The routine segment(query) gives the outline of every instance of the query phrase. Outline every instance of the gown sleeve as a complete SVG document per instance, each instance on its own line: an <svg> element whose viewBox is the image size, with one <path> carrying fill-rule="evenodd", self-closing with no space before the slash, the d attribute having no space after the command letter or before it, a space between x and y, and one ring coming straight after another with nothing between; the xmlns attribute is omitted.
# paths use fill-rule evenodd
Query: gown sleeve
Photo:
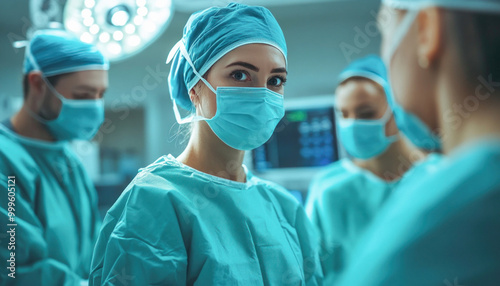
<svg viewBox="0 0 500 286"><path fill-rule="evenodd" d="M304 260L303 264L304 270L304 274L306 285L323 285L323 273L319 257L319 245L317 236L311 223L304 210L300 205L297 208L295 226L298 236Z"/></svg>
<svg viewBox="0 0 500 286"><path fill-rule="evenodd" d="M62 285L66 286L73 285L80 285L82 278L66 265L48 256L48 243L44 237L44 227L38 218L35 213L33 200L36 183L32 181L30 182L16 175L15 194L15 221L11 222L17 226L8 226L9 221L8 202L8 178L9 174L5 174L5 165L6 161L2 159L4 161L0 165L0 190L1 194L0 219L1 223L0 228L0 239L5 247L0 247L0 257L5 258L10 257L11 251L15 251L15 279L7 276L11 271L4 269L1 271L2 285ZM8 249L7 245L10 241L10 234L6 235L11 228L15 228L15 248Z"/></svg>
<svg viewBox="0 0 500 286"><path fill-rule="evenodd" d="M89 285L186 285L187 273L187 253L182 235L180 222L182 215L174 206L175 197L172 193L158 187L158 184L134 181L125 191L105 217L92 260L92 270L89 281Z"/></svg>
<svg viewBox="0 0 500 286"><path fill-rule="evenodd" d="M324 285L333 285L337 279L344 266L345 246L341 239L337 233L341 226L336 227L332 227L331 224L335 224L339 218L337 217L331 217L332 213L323 209L324 205L330 205L329 203L324 201L325 200L323 192L324 188L321 185L317 177L311 184L309 190L309 195L306 202L306 211L309 218L312 223L313 230L317 236L317 242L319 246L319 258L324 277ZM334 198L333 203L337 204Z"/></svg>

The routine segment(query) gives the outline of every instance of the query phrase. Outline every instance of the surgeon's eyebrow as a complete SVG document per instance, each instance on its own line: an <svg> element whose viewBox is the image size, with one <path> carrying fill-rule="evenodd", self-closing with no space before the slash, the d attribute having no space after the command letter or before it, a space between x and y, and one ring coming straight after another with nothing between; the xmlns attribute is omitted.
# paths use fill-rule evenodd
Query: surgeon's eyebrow
<svg viewBox="0 0 500 286"><path fill-rule="evenodd" d="M275 68L277 69L274 69L270 72L273 73L284 73L288 74L287 70L285 69L287 68Z"/></svg>
<svg viewBox="0 0 500 286"><path fill-rule="evenodd" d="M260 69L255 66L251 64L246 62L239 61L230 64L225 68L238 65L245 67L256 72L259 72ZM286 68L276 68L271 71L271 73L284 73L288 74Z"/></svg>
<svg viewBox="0 0 500 286"><path fill-rule="evenodd" d="M256 72L259 72L259 68L251 64L246 62L238 61L239 62L235 62L230 64L225 68L238 65L241 66L245 67Z"/></svg>

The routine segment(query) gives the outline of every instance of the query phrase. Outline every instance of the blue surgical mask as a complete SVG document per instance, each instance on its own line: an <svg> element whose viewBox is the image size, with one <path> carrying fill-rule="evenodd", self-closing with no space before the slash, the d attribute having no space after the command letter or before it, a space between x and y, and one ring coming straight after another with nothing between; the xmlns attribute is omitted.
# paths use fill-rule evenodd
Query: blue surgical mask
<svg viewBox="0 0 500 286"><path fill-rule="evenodd" d="M273 133L277 125L284 115L284 100L282 95L263 87L258 88L248 87L218 87L216 91L217 111L213 118L206 121L216 135L225 143L232 148L240 150L251 150L260 146L269 140Z"/></svg>
<svg viewBox="0 0 500 286"><path fill-rule="evenodd" d="M398 127L408 138L415 146L427 150L437 150L441 149L441 139L431 131L429 127L417 116L407 111L398 103L394 97L394 94L390 86L386 86L385 88L389 98L388 99L390 105L394 112ZM419 10L409 10L394 34L394 38L389 50L382 56L387 68L390 79L390 63L397 49L400 45L404 37L408 32L412 24L415 20L418 14Z"/></svg>
<svg viewBox="0 0 500 286"><path fill-rule="evenodd" d="M397 135L386 137L386 125L392 115L390 107L387 110L382 118L374 120L367 120L351 119L337 118L337 123L339 135L339 139L349 155L359 159L366 160L380 155L394 142L398 140L398 136Z"/></svg>
<svg viewBox="0 0 500 286"><path fill-rule="evenodd" d="M214 117L209 119L199 116L194 116L185 120L181 120L178 111L176 111L176 117L179 123L184 123L198 121L206 121L216 136L229 146L238 150L251 150L260 146L269 140L273 133L277 125L284 115L284 100L283 95L272 91L264 87L218 87L216 91L207 81L207 85L216 95L217 110ZM174 110L177 108L174 102Z"/></svg>
<svg viewBox="0 0 500 286"><path fill-rule="evenodd" d="M54 87L46 80L44 79L47 85L54 95L60 99L62 103L60 112L57 118L52 120L46 120L30 111L30 113L34 118L43 123L47 127L54 138L59 141L65 141L77 139L84 140L90 140L97 132L104 120L104 99L78 100L71 100L66 98L56 91Z"/></svg>
<svg viewBox="0 0 500 286"><path fill-rule="evenodd" d="M285 113L283 95L272 91L264 87L219 87L215 90L196 70L183 44L180 44L180 51L191 66L196 75L210 90L216 94L217 111L214 117L210 119L205 118L201 116L193 115L187 118L181 118L176 102L173 101L174 112L177 122L181 124L199 121L206 121L216 136L229 146L238 150L251 150L260 146L269 140L279 122L283 117Z"/></svg>

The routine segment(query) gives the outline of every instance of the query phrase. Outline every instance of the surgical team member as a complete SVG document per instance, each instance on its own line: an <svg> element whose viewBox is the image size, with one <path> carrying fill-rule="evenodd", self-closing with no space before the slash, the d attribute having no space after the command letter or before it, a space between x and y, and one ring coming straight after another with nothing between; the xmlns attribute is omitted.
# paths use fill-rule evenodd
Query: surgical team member
<svg viewBox="0 0 500 286"><path fill-rule="evenodd" d="M407 131L413 132L414 143L426 142L440 146L447 157L432 175L424 177L405 192L405 196L391 198L364 236L340 285L485 285L499 285L500 257L500 118L500 40L498 28L500 24L500 0L384 0L380 16L382 22L383 52L388 63L394 92L392 104L398 107ZM436 131L443 135L441 141Z"/></svg>
<svg viewBox="0 0 500 286"><path fill-rule="evenodd" d="M270 12L266 8L232 3L223 8L212 7L192 15L185 26L183 36L168 57L172 62L169 78L169 86L179 123L193 122L191 137L187 147L179 157L163 156L140 172L107 214L94 252L90 285L109 285L126 278L127 285L320 285L322 276L313 229L303 209L295 199L282 187L260 179L251 174L242 163L244 152L260 145L269 139L280 119L284 116L283 95L287 75L286 46L282 30ZM176 106L195 112L192 117L182 120Z"/></svg>
<svg viewBox="0 0 500 286"><path fill-rule="evenodd" d="M388 104L383 85L387 83L386 70L382 59L377 56L369 56L352 62L339 76L335 102L337 128L340 142L352 158L346 158L332 164L316 176L311 183L306 208L307 212L318 232L321 246L320 257L326 285L332 285L340 275L350 254L368 225L398 184L401 177L412 165L412 161L423 158L423 154L400 136L391 109Z"/></svg>
<svg viewBox="0 0 500 286"><path fill-rule="evenodd" d="M91 139L104 120L103 94L108 84L108 61L94 46L84 43L62 31L43 30L36 32L26 49L24 64L24 105L14 116L0 124L0 188L2 192L0 211L2 234L8 230L15 234L15 244L2 243L0 250L3 263L14 253L14 268L2 267L1 275L2 285L80 285L89 275L92 251L99 231L100 221L98 214L96 191L82 164L70 147L68 141L74 139ZM7 188L13 193L13 210L8 208ZM5 224L10 221L15 224L13 229Z"/></svg>

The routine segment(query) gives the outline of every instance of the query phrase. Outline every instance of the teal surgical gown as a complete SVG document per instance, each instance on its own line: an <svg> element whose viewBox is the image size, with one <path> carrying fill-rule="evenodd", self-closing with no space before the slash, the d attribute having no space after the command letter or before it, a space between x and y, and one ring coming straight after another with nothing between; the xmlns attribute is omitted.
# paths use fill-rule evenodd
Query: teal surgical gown
<svg viewBox="0 0 500 286"><path fill-rule="evenodd" d="M107 214L93 255L90 285L286 285L320 285L322 277L315 238L309 221L302 207L285 189L256 177L247 171L247 182L243 183L227 180L200 172L180 163L172 155L160 157L155 163L141 170Z"/></svg>
<svg viewBox="0 0 500 286"><path fill-rule="evenodd" d="M404 195L391 197L360 241L360 246L353 255L349 266L341 280L341 286L364 285L402 285L409 286L432 285L474 285L489 286L500 285L500 139L491 139L461 147L440 162L438 170L414 183L404 191Z"/></svg>
<svg viewBox="0 0 500 286"><path fill-rule="evenodd" d="M406 191L407 190L412 189L412 186L419 183L424 178L426 178L436 172L440 169L440 165L443 161L444 155L437 153L430 153L425 159L414 163L413 167L408 170L403 176L398 183L398 185L394 193L394 196L404 196Z"/></svg>
<svg viewBox="0 0 500 286"><path fill-rule="evenodd" d="M368 171L357 166L350 159L344 159L328 166L315 177L310 186L306 207L307 212L314 225L320 239L320 259L325 278L325 285L333 285L344 268L348 257L355 247L360 237L373 218L396 187L397 183L385 181Z"/></svg>
<svg viewBox="0 0 500 286"><path fill-rule="evenodd" d="M22 137L0 124L0 188L1 192L0 219L0 237L1 243L0 252L2 260L1 285L61 285L68 286L79 285L82 280L88 278L92 252L99 228L96 191L81 163L67 143L58 142L54 143L43 142ZM15 182L10 182L9 190L15 189L14 223L9 221L7 188L9 176L15 176ZM7 276L11 271L7 269L5 260L10 257L11 250L15 252L15 279ZM8 250L7 241L11 242L10 233L6 235L11 226L7 226L7 222L15 224L15 249Z"/></svg>

